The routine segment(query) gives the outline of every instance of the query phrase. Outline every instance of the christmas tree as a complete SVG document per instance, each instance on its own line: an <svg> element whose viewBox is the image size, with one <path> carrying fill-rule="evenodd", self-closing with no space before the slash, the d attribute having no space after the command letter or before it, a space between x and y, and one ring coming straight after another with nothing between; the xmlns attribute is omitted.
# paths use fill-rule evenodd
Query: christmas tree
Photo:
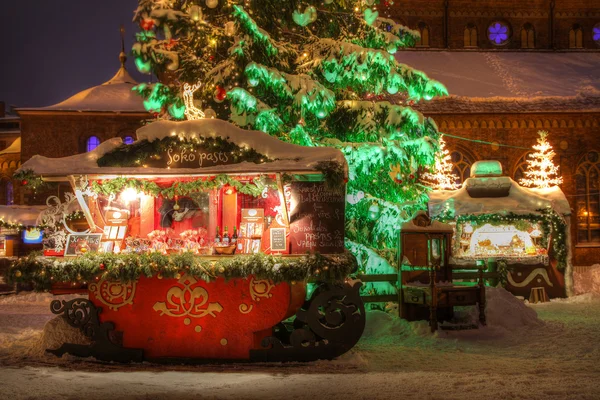
<svg viewBox="0 0 600 400"><path fill-rule="evenodd" d="M562 178L558 174L558 166L555 166L552 160L556 154L547 140L548 132L544 131L538 131L539 137L537 140L537 144L533 146L534 152L528 155L527 165L527 169L524 174L526 176L519 181L522 186L544 189L562 184Z"/></svg>
<svg viewBox="0 0 600 400"><path fill-rule="evenodd" d="M440 136L439 141L439 146L440 150L436 158L435 164L432 171L423 173L422 178L428 186L435 190L453 190L458 189L460 185L457 182L457 176L452 172L453 166L449 152L446 148L444 139Z"/></svg>
<svg viewBox="0 0 600 400"><path fill-rule="evenodd" d="M138 85L136 89L145 99L146 108L160 118L178 119L215 116L246 128L264 131L285 141L306 146L332 146L341 150L348 160L349 170L346 245L368 269L382 269L395 261L399 225L426 203L428 188L419 181L417 174L419 167L432 165L435 161L439 133L436 124L411 107L417 102L448 94L444 86L395 59L397 49L414 45L420 34L383 16L389 13L390 1L366 0L290 0L140 0L134 17L141 27L133 51L138 70L156 74L160 83Z"/></svg>

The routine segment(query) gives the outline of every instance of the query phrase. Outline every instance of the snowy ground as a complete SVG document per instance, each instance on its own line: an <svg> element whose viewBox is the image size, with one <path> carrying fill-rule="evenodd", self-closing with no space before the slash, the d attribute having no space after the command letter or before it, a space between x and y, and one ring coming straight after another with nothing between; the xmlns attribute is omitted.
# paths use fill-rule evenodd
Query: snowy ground
<svg viewBox="0 0 600 400"><path fill-rule="evenodd" d="M54 317L47 309L51 296L40 294L0 297L0 399L162 399L166 398L187 399L303 399L307 398L386 399L599 399L600 392L600 265L594 271L576 279L576 289L593 291L570 299L529 306L521 303L502 290L492 289L488 294L488 327L477 330L429 334L426 323L408 323L381 312L369 312L367 328L359 345L350 353L335 361L304 364L223 365L215 366L169 366L146 364L117 365L67 357L62 359L42 354L43 346L57 340L44 325Z"/></svg>

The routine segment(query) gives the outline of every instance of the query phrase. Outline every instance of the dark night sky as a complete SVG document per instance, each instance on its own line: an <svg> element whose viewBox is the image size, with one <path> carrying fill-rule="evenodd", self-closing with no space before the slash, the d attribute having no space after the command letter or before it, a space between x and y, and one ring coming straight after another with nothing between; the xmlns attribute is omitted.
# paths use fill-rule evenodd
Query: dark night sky
<svg viewBox="0 0 600 400"><path fill-rule="evenodd" d="M0 101L19 107L39 107L57 103L84 89L101 84L111 78L119 67L120 36L119 31L120 24L125 24L125 47L128 55L127 68L137 81L148 81L150 76L141 76L134 67L132 58L129 54L138 27L131 22L138 0L0 0Z"/></svg>

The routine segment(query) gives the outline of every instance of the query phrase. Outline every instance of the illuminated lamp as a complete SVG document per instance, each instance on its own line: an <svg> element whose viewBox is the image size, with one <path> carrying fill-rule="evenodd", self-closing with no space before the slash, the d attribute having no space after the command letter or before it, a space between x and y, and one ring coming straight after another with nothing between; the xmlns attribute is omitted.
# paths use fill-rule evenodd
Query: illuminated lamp
<svg viewBox="0 0 600 400"><path fill-rule="evenodd" d="M190 7L190 11L189 11L191 19L195 21L198 21L202 19L202 12L201 8L197 5L194 5Z"/></svg>
<svg viewBox="0 0 600 400"><path fill-rule="evenodd" d="M136 189L132 188L126 188L121 194L121 199L127 204L132 201L136 200L141 194Z"/></svg>

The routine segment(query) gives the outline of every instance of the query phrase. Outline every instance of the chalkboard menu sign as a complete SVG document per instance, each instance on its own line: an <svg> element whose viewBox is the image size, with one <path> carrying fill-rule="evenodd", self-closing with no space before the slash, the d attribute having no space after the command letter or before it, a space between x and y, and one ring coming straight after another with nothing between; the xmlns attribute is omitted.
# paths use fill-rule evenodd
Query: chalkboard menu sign
<svg viewBox="0 0 600 400"><path fill-rule="evenodd" d="M294 182L291 185L290 238L291 253L296 254L308 252L316 252L327 254L340 253L344 251L344 234L345 218L344 214L345 200L345 187L330 188L326 186L324 182Z"/></svg>
<svg viewBox="0 0 600 400"><path fill-rule="evenodd" d="M181 146L177 143L173 143L165 152L156 157L150 158L144 163L151 167L164 168L198 168L209 167L219 165L226 165L238 163L231 154L227 152L210 150L199 146L193 149Z"/></svg>

